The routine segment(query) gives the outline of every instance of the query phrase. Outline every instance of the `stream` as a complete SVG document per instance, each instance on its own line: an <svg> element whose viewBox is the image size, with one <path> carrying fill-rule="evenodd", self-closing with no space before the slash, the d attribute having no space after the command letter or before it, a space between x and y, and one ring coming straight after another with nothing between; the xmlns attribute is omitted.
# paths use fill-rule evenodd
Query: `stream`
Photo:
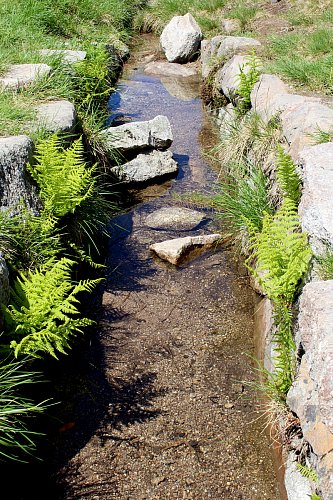
<svg viewBox="0 0 333 500"><path fill-rule="evenodd" d="M55 437L52 480L55 488L48 486L48 498L76 499L80 498L132 500L155 499L212 499L281 500L270 440L263 429L264 421L245 380L253 380L253 364L249 356L254 350L253 293L247 285L246 273L240 269L231 251L222 247L200 255L177 267L160 260L148 250L151 243L181 236L215 233L220 229L207 209L205 221L190 231L152 229L145 224L146 217L161 207L185 206L180 195L197 191L209 194L219 175L204 159L201 145L212 142L213 130L199 98L199 80L187 82L145 75L143 67L154 50L149 42L127 66L124 75L110 101L112 112L118 121L150 119L160 114L168 116L175 136L171 149L180 166L177 179L132 193L137 204L110 222L111 234L108 255L108 275L101 306L97 309L98 324L89 351L79 359L86 372L83 379L78 366L66 370L67 392L74 394L74 401L67 409L65 424Z"/></svg>

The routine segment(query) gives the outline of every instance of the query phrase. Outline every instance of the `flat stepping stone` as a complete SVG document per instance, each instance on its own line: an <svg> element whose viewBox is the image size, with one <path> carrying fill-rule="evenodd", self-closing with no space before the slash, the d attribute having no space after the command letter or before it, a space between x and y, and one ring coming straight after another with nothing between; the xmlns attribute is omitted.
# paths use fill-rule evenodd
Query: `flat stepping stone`
<svg viewBox="0 0 333 500"><path fill-rule="evenodd" d="M159 151L154 150L137 155L137 157L123 165L111 168L111 172L117 177L119 181L129 184L134 184L152 181L152 180L169 175L175 174L178 170L178 164L172 157L172 153L168 151L163 152Z"/></svg>
<svg viewBox="0 0 333 500"><path fill-rule="evenodd" d="M61 132L70 132L74 129L76 122L76 113L74 105L70 102L66 100L61 100L42 104L37 107L37 127L42 128L52 133Z"/></svg>
<svg viewBox="0 0 333 500"><path fill-rule="evenodd" d="M101 132L101 136L108 148L116 150L122 153L130 152L147 148L166 149L172 144L173 138L170 122L166 116L158 115L154 119L147 121L133 122L115 127L111 127Z"/></svg>
<svg viewBox="0 0 333 500"><path fill-rule="evenodd" d="M160 258L169 262L174 265L178 265L186 256L191 251L197 249L207 250L218 244L218 242L222 240L221 234L212 234L208 235L204 235L191 237L190 236L168 240L151 245L150 250L157 254Z"/></svg>
<svg viewBox="0 0 333 500"><path fill-rule="evenodd" d="M205 215L203 213L182 207L164 207L148 215L144 224L153 229L170 230L192 230L197 226L205 219Z"/></svg>
<svg viewBox="0 0 333 500"><path fill-rule="evenodd" d="M69 64L73 64L82 61L86 58L87 53L85 51L75 50L71 50L43 49L38 52L43 56L48 57L57 56L61 57L62 61L65 63Z"/></svg>
<svg viewBox="0 0 333 500"><path fill-rule="evenodd" d="M148 74L154 75L158 75L168 77L179 77L184 78L196 76L198 73L196 68L192 66L186 66L176 63L171 63L163 61L155 61L151 62L145 66L144 72Z"/></svg>
<svg viewBox="0 0 333 500"><path fill-rule="evenodd" d="M0 77L0 86L9 89L13 89L26 86L32 83L38 79L49 74L52 70L52 68L46 64L17 64L10 66L8 72L4 76Z"/></svg>

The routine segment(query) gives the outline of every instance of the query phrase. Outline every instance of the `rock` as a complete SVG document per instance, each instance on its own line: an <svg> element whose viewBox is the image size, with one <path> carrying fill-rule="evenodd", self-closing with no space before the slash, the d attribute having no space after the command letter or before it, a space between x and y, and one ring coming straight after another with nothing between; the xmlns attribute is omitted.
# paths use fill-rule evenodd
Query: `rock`
<svg viewBox="0 0 333 500"><path fill-rule="evenodd" d="M310 243L315 253L320 253L324 244L328 243L333 246L333 219L332 215L333 211L333 143L324 143L304 149L299 156L299 160L303 182L303 192L299 208L299 214L303 231L309 232L310 238Z"/></svg>
<svg viewBox="0 0 333 500"><path fill-rule="evenodd" d="M170 76L185 78L194 76L198 75L197 70L194 66L187 66L175 63L171 63L163 61L153 61L146 65L144 69L145 73L153 75Z"/></svg>
<svg viewBox="0 0 333 500"><path fill-rule="evenodd" d="M0 206L11 208L16 205L22 200L25 202L28 208L36 212L39 206L39 201L37 195L37 189L33 184L26 170L26 166L31 158L33 150L33 142L29 137L22 135L5 138L0 138L0 177L1 181L0 188Z"/></svg>
<svg viewBox="0 0 333 500"><path fill-rule="evenodd" d="M187 13L185 16L174 16L164 29L160 38L160 42L163 50L169 62L185 63L191 60L196 54L199 48L202 35L201 29L191 14Z"/></svg>
<svg viewBox="0 0 333 500"><path fill-rule="evenodd" d="M161 82L170 95L175 97L180 100L186 101L190 101L200 97L200 88L199 83L196 77L187 78L171 77L161 77Z"/></svg>
<svg viewBox="0 0 333 500"><path fill-rule="evenodd" d="M172 158L172 154L169 150L164 152L152 150L151 151L140 154L137 157L123 165L111 168L111 171L121 182L130 184L135 183L149 182L150 181L165 176L169 176L176 173L178 169L177 162Z"/></svg>
<svg viewBox="0 0 333 500"><path fill-rule="evenodd" d="M256 303L254 314L256 336L254 336L256 345L255 350L257 358L263 362L265 368L271 372L274 370L273 358L276 356L275 350L277 346L273 339L276 332L276 329L274 325L273 314L273 305L270 299L266 298L262 298L257 305Z"/></svg>
<svg viewBox="0 0 333 500"><path fill-rule="evenodd" d="M222 237L220 234L209 234L211 235L193 236L195 237L188 236L183 238L179 238L168 240L151 245L149 248L158 255L161 259L166 260L172 264L178 265L181 261L191 250L198 249L208 249L218 244Z"/></svg>
<svg viewBox="0 0 333 500"><path fill-rule="evenodd" d="M203 40L201 44L201 54L202 76L206 79L209 73L212 68L213 64L224 64L225 59L237 54L243 54L248 53L251 49L255 49L261 47L261 43L257 40L253 38L217 35L210 40Z"/></svg>
<svg viewBox="0 0 333 500"><path fill-rule="evenodd" d="M283 134L290 145L290 153L295 160L299 153L305 146L313 144L315 140L312 136L320 130L326 132L331 132L333 128L333 109L317 102L310 102L307 97L306 102L287 109L281 113L280 117L282 125Z"/></svg>
<svg viewBox="0 0 333 500"><path fill-rule="evenodd" d="M236 110L232 103L229 103L228 105L224 107L219 109L216 117L217 123L220 129L220 135L223 136L230 134L231 130L232 130L231 126L232 124L235 120L237 115L236 114Z"/></svg>
<svg viewBox="0 0 333 500"><path fill-rule="evenodd" d="M317 457L318 463L317 470L324 499L330 497L332 484L329 478L332 470L326 470L327 466L331 467L333 454L333 380L332 376L333 368L333 280L329 281L313 281L305 285L300 300L300 309L298 321L300 342L304 352L301 361L299 372L287 397L287 402L290 407L299 417L304 437L309 443Z"/></svg>
<svg viewBox="0 0 333 500"><path fill-rule="evenodd" d="M82 61L86 58L87 54L85 51L75 50L61 50L45 49L41 49L43 50L39 50L39 52L42 56L47 57L59 57L62 61L63 63L72 64Z"/></svg>
<svg viewBox="0 0 333 500"><path fill-rule="evenodd" d="M246 74L251 70L246 64L248 61L248 57L243 55L234 55L216 74L216 78L215 78L217 87L221 90L226 97L230 99L234 96L236 92L240 82L239 78L240 72L240 68L243 68L244 73Z"/></svg>
<svg viewBox="0 0 333 500"><path fill-rule="evenodd" d="M310 481L303 476L299 471L296 466L295 457L291 454L290 454L285 465L285 485L288 497L288 500L310 500L312 491Z"/></svg>
<svg viewBox="0 0 333 500"><path fill-rule="evenodd" d="M225 36L222 41L217 51L217 57L224 58L228 56L234 55L242 53L242 54L247 53L252 49L257 49L261 47L261 43L257 40L253 38L245 37L229 36Z"/></svg>
<svg viewBox="0 0 333 500"><path fill-rule="evenodd" d="M4 304L7 305L9 300L10 293L9 278L9 272L7 267L6 262L1 252L0 253L0 304ZM0 324L2 327L1 320L1 314L0 317Z"/></svg>
<svg viewBox="0 0 333 500"><path fill-rule="evenodd" d="M26 86L32 83L38 79L43 77L47 75L52 71L51 67L45 64L16 64L11 66L8 71L4 76L0 77L0 87L11 89L13 89Z"/></svg>
<svg viewBox="0 0 333 500"><path fill-rule="evenodd" d="M117 150L121 153L131 152L148 148L165 149L169 147L172 143L173 139L170 122L166 116L159 115L150 121L132 122L115 127L111 127L101 132L101 135L108 148Z"/></svg>
<svg viewBox="0 0 333 500"><path fill-rule="evenodd" d="M68 101L64 100L50 102L42 104L37 107L37 122L38 120L37 128L42 128L52 133L71 132L74 130L76 122L76 113L74 105Z"/></svg>
<svg viewBox="0 0 333 500"><path fill-rule="evenodd" d="M203 213L186 208L180 207L166 207L155 211L147 216L144 224L153 229L172 230L192 230L197 226L205 219L205 215Z"/></svg>
<svg viewBox="0 0 333 500"><path fill-rule="evenodd" d="M272 114L270 110L270 104L273 98L279 95L288 93L288 88L282 80L278 77L274 75L266 74L262 74L257 82L254 86L251 93L251 102L253 110L259 114L266 122L271 118Z"/></svg>
<svg viewBox="0 0 333 500"><path fill-rule="evenodd" d="M238 20L240 19L222 19L221 22L221 28L224 32L229 34L232 33L236 32L241 31L241 22Z"/></svg>

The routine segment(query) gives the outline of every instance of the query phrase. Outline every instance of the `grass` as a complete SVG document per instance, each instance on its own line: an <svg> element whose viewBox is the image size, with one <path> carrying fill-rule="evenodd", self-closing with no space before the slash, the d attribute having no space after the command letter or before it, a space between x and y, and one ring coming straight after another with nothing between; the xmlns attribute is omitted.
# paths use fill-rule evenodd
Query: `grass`
<svg viewBox="0 0 333 500"><path fill-rule="evenodd" d="M328 248L325 253L321 256L316 257L316 259L319 265L318 268L318 273L321 279L326 280L332 280L333 278L333 250L332 248Z"/></svg>

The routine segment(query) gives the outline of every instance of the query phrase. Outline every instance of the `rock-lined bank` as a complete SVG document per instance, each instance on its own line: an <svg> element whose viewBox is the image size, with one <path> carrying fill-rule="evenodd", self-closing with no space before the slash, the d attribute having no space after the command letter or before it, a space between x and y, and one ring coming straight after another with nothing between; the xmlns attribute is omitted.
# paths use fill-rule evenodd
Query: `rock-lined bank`
<svg viewBox="0 0 333 500"><path fill-rule="evenodd" d="M298 166L303 182L302 196L299 206L299 215L303 230L307 232L314 255L319 256L333 243L332 215L333 211L333 143L315 145L318 131L329 133L333 130L333 109L318 96L300 95L292 93L287 85L275 75L262 74L251 92L251 106L265 123L275 117L280 121L282 134L281 138L287 150ZM333 432L331 418L333 414L333 350L332 281L320 281L314 272L299 298L299 313L296 325L296 349L299 355L297 374L287 398L288 404L300 421L304 439L298 446L308 447L308 466L317 472L323 500L333 500ZM211 79L210 85L233 103L217 112L222 134L226 132L226 124L235 118L235 98L240 82L239 78L240 70L249 71L248 60L248 49L255 47L260 48L260 43L255 40L240 37L219 36L202 42L202 75ZM257 322L263 346L259 349L266 368L271 371L275 347L272 303L264 297L256 307ZM295 467L293 453L287 461L286 485L290 499L307 500L311 494L310 484ZM267 158L272 193L276 193L276 173L273 158ZM223 58L220 67L215 65L219 56ZM247 154L251 159L251 150Z"/></svg>

